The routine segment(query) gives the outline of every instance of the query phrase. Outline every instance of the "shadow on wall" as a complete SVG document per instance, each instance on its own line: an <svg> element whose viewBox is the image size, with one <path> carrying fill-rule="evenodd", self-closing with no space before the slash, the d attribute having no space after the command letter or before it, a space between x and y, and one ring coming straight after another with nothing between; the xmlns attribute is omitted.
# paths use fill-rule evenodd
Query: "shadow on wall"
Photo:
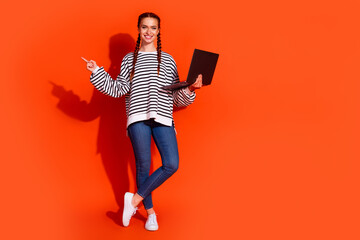
<svg viewBox="0 0 360 240"><path fill-rule="evenodd" d="M117 224L122 225L121 216L123 205L123 197L125 192L129 191L130 180L129 182L128 168L129 164L135 177L135 164L132 147L129 139L126 135L126 120L125 97L113 98L103 94L94 88L93 94L89 103L80 100L80 97L75 94L71 91L67 91L61 86L53 83L52 95L56 96L59 100L57 107L62 111L69 116L84 122L92 121L99 117L99 129L97 143L97 151L101 156L103 165L112 187L116 202L119 207L118 212L108 212L105 214ZM122 60L125 55L135 49L135 40L128 34L119 33L110 38L109 49L109 55L111 62L108 72L114 80L119 73Z"/></svg>

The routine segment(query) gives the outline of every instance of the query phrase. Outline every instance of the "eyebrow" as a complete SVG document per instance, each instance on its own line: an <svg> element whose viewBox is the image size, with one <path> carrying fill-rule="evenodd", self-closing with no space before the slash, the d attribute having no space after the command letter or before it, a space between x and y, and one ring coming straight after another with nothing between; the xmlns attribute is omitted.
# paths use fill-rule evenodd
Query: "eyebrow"
<svg viewBox="0 0 360 240"><path fill-rule="evenodd" d="M148 25L142 24L142 26L144 26L148 27ZM152 27L157 27L157 25L152 25L154 26L149 26Z"/></svg>

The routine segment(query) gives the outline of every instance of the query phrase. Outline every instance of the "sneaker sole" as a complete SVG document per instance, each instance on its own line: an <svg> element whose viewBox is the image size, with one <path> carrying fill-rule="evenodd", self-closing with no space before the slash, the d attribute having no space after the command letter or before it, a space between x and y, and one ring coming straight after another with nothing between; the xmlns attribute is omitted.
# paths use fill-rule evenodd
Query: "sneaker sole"
<svg viewBox="0 0 360 240"><path fill-rule="evenodd" d="M145 228L146 230L151 231L157 231L159 229L157 228L152 228L154 229L149 228Z"/></svg>

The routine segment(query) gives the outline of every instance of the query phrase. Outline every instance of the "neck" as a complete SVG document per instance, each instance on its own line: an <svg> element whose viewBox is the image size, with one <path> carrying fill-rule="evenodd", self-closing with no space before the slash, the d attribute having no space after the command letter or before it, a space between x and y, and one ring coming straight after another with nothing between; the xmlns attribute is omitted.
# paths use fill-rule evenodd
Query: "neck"
<svg viewBox="0 0 360 240"><path fill-rule="evenodd" d="M148 44L142 44L139 50L139 51L148 52L152 52L157 50L155 47L154 43L150 43Z"/></svg>

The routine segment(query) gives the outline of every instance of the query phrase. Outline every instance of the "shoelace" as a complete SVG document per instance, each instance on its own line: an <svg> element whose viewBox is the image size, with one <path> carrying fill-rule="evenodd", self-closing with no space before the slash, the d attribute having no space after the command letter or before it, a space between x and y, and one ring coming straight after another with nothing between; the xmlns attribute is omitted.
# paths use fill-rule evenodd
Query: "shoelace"
<svg viewBox="0 0 360 240"><path fill-rule="evenodd" d="M135 207L132 213L128 218L128 221L130 221L131 217L135 215L138 208L137 206L136 209Z"/></svg>
<svg viewBox="0 0 360 240"><path fill-rule="evenodd" d="M132 216L135 215L138 208L137 206L135 209L134 207L134 210L132 214Z"/></svg>
<svg viewBox="0 0 360 240"><path fill-rule="evenodd" d="M149 215L149 222L152 224L156 224L157 220L156 222L156 214L153 214Z"/></svg>

